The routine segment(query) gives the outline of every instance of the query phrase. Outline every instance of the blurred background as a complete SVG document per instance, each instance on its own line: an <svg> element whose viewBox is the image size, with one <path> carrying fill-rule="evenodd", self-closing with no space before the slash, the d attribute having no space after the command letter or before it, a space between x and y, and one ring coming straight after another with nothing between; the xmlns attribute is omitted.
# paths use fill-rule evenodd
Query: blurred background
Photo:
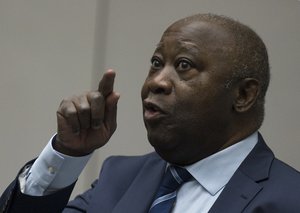
<svg viewBox="0 0 300 213"><path fill-rule="evenodd" d="M153 150L148 144L142 118L142 111L140 97L140 89L150 66L150 57L165 28L178 19L197 13L213 13L227 15L251 27L262 37L268 48L272 73L270 86L266 101L266 118L261 130L267 142L273 149L277 157L300 170L300 83L300 2L296 0L179 0L154 0L150 1L132 0L25 0L0 0L0 145L0 194L2 192L25 163L39 154L50 138L56 131L56 111L63 98L96 88L103 71L109 68L115 69L117 73L115 89L121 93L118 110L118 129L106 146L97 151L80 177L72 196L85 190L97 176L103 160L109 155L138 155Z"/></svg>

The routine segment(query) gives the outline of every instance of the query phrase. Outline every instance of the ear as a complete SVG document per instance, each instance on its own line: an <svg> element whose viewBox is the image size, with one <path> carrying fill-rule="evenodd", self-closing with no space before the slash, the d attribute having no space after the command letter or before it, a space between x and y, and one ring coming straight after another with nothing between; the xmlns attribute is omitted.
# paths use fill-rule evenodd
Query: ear
<svg viewBox="0 0 300 213"><path fill-rule="evenodd" d="M235 93L235 98L233 107L236 112L245 112L249 110L256 102L258 96L260 92L259 82L257 79L251 78L244 78L246 79L242 79L237 85Z"/></svg>

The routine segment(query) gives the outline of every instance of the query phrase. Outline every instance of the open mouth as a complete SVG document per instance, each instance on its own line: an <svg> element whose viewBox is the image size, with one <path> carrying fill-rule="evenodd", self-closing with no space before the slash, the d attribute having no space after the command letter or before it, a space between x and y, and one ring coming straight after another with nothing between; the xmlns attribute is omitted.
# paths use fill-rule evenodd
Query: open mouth
<svg viewBox="0 0 300 213"><path fill-rule="evenodd" d="M145 102L144 106L145 110L152 112L157 112L162 110L158 107L158 106L154 104L149 102Z"/></svg>
<svg viewBox="0 0 300 213"><path fill-rule="evenodd" d="M165 114L163 110L157 105L153 103L145 101L144 102L144 116L146 120L153 119L157 118L162 115Z"/></svg>

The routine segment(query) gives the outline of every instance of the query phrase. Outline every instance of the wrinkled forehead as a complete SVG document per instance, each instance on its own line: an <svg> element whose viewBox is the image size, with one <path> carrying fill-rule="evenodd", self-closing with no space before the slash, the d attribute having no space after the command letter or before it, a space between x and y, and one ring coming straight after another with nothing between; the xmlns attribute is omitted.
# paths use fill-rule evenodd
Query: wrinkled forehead
<svg viewBox="0 0 300 213"><path fill-rule="evenodd" d="M173 42L179 42L188 48L190 47L199 48L203 49L203 48L207 49L232 48L233 44L233 39L230 33L226 31L223 27L212 23L201 21L195 21L188 23L176 23L170 26L163 34L158 46L163 46L167 40L168 41L173 40Z"/></svg>

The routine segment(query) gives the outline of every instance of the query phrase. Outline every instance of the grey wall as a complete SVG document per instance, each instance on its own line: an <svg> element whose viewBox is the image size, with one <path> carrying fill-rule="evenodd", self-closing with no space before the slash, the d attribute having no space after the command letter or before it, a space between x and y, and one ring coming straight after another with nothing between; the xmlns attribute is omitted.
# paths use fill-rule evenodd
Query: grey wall
<svg viewBox="0 0 300 213"><path fill-rule="evenodd" d="M0 0L0 133L1 137L0 160L0 191L2 192L21 166L27 161L38 155L56 129L56 110L62 98L90 89L92 76L95 37L95 32L97 9L97 0L84 1L78 0L47 0L43 1L37 0Z"/></svg>
<svg viewBox="0 0 300 213"><path fill-rule="evenodd" d="M0 0L0 67L1 71L0 86L0 132L1 136L0 165L1 170L0 189L1 192L15 175L19 167L26 161L37 155L55 130L55 112L61 98L97 87L97 82L105 68L113 68L117 71L116 88L121 94L118 115L118 128L110 143L97 152L81 176L74 193L84 190L97 175L103 159L110 155L123 154L128 155L142 154L151 150L147 142L142 120L142 114L139 91L149 68L151 55L164 29L174 21L185 16L201 12L209 12L228 15L252 27L263 39L268 47L272 72L270 89L267 95L266 118L261 131L277 156L291 165L300 170L300 157L297 152L300 148L300 110L299 64L300 54L300 2L296 0L187 0L154 0L150 1L132 0L113 0L109 1L93 0L50 0L45 1L33 0Z"/></svg>

